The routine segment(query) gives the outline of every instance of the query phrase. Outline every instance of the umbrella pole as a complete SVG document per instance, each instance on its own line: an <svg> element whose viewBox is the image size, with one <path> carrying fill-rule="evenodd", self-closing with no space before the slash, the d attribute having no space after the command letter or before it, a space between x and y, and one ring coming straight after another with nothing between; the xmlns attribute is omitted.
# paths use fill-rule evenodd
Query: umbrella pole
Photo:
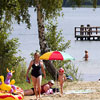
<svg viewBox="0 0 100 100"><path fill-rule="evenodd" d="M58 84L57 73L58 71L56 67L56 93L57 91ZM57 62L55 64L57 67Z"/></svg>

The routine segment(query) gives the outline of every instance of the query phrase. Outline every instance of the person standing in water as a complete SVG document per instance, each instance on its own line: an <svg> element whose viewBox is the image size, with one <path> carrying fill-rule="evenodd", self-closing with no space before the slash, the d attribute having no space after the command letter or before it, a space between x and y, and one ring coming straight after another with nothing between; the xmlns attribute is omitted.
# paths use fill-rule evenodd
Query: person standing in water
<svg viewBox="0 0 100 100"><path fill-rule="evenodd" d="M89 51L85 50L85 57L84 55L85 61L87 61L89 56L88 57L88 52Z"/></svg>
<svg viewBox="0 0 100 100"><path fill-rule="evenodd" d="M40 99L41 90L41 86L42 76L42 72L44 74L44 78L46 78L46 74L44 68L43 61L42 61L39 59L40 55L37 51L34 55L34 60L31 61L27 70L26 77L28 77L28 74L31 68L32 68L31 75L33 85L35 94L36 96L36 100L37 100L37 96L39 93L39 97ZM37 89L38 89L39 90L37 90ZM38 91L38 94L37 92Z"/></svg>

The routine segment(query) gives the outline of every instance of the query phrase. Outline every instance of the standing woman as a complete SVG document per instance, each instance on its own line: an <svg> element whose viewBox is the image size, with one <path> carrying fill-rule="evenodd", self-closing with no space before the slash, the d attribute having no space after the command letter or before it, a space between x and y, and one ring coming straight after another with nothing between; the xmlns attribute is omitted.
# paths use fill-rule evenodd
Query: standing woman
<svg viewBox="0 0 100 100"><path fill-rule="evenodd" d="M39 92L39 99L40 97L41 91L41 87L42 75L42 71L44 75L44 78L46 78L45 69L44 71L43 61L42 61L39 59L40 55L37 51L34 55L34 60L31 61L27 70L26 78L27 76L28 78L28 73L30 70L32 66L31 76L33 84L34 90L36 96L36 100L37 100L37 96ZM36 92L39 91L38 93ZM38 90L37 91L37 89L38 89Z"/></svg>

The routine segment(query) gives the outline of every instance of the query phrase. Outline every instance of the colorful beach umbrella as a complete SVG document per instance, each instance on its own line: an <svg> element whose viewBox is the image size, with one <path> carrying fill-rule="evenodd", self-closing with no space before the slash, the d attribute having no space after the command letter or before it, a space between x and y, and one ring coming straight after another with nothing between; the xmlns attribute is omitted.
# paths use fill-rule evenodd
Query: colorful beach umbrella
<svg viewBox="0 0 100 100"><path fill-rule="evenodd" d="M64 53L65 52L55 51L50 51L52 52L47 52L45 53L41 56L40 57L41 60L74 60L74 58L68 54Z"/></svg>

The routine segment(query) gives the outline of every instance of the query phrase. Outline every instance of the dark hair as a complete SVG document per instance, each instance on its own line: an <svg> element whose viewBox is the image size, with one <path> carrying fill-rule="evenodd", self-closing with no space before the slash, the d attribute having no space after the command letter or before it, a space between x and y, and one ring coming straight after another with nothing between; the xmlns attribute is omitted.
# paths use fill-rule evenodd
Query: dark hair
<svg viewBox="0 0 100 100"><path fill-rule="evenodd" d="M35 54L33 55L35 55L39 54L40 57L40 54L39 52L35 52Z"/></svg>
<svg viewBox="0 0 100 100"><path fill-rule="evenodd" d="M88 53L87 49L86 51L85 49L85 53Z"/></svg>

